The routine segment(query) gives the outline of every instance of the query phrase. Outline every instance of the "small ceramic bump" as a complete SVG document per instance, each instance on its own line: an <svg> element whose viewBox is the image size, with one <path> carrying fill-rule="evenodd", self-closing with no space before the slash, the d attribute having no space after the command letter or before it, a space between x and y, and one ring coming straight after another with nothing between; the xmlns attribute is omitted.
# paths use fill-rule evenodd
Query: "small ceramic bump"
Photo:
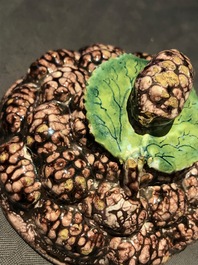
<svg viewBox="0 0 198 265"><path fill-rule="evenodd" d="M149 187L142 192L141 195L146 197L150 210L151 217L154 223L158 226L166 226L171 224L176 221L182 216L185 214L186 210L186 203L185 194L183 190L179 188L176 184L173 183L170 185L165 184L160 187L161 186L155 186Z"/></svg>
<svg viewBox="0 0 198 265"><path fill-rule="evenodd" d="M95 221L101 225L105 226L109 231L112 234L128 235L131 234L142 226L147 216L146 211L142 207L139 201L132 200L128 199L123 190L121 189L113 183L111 184L106 182L102 182L99 186L97 191L94 195L92 194L90 199L86 199L84 203L85 203L84 208L87 209L86 203L91 199L92 203L92 212L90 213L93 217Z"/></svg>
<svg viewBox="0 0 198 265"><path fill-rule="evenodd" d="M73 203L80 200L86 196L91 188L93 182L91 179L92 175L91 174L91 170L89 166L88 162L78 149L78 148L74 146L71 148L64 148L59 149L51 154L46 158L46 164L43 168L43 173L42 182L43 186L47 189L50 194L53 195L60 200L70 203Z"/></svg>
<svg viewBox="0 0 198 265"><path fill-rule="evenodd" d="M31 157L23 143L18 137L13 137L10 141L0 146L0 150L1 154L0 159L0 183L2 183L8 196L9 200L16 203L20 203L22 207L28 207L38 201L41 195L41 184L37 177L37 173Z"/></svg>
<svg viewBox="0 0 198 265"><path fill-rule="evenodd" d="M182 182L182 186L184 187L189 203L195 204L196 205L198 201L198 163L195 163L186 174L185 177Z"/></svg>
<svg viewBox="0 0 198 265"><path fill-rule="evenodd" d="M1 114L1 125L5 133L17 133L21 131L22 131L25 126L26 118L28 112L32 111L33 106L35 101L38 88L35 84L29 83L31 84L23 84L19 83L12 89L12 93L7 95L8 96L4 96L3 101L3 111Z"/></svg>
<svg viewBox="0 0 198 265"><path fill-rule="evenodd" d="M69 110L66 106L65 110L58 104L55 102L50 102L48 103L44 103L38 106L35 110L30 120L29 130L28 137L28 142L32 147L33 143L36 147L36 148L40 147L40 153L43 144L49 142L48 146L51 147L52 144L56 145L60 145L64 144L69 145L70 139L70 132L69 121L70 117Z"/></svg>
<svg viewBox="0 0 198 265"><path fill-rule="evenodd" d="M144 59L148 61L149 61L154 57L150 54L145 52L134 52L133 54L138 57L142 59Z"/></svg>
<svg viewBox="0 0 198 265"><path fill-rule="evenodd" d="M61 208L56 204L48 200L43 202L34 210L33 217L37 226L40 231L45 237L50 239L51 243L55 245L59 248L66 252L68 256L75 257L77 258L81 256L82 260L88 256L94 255L96 258L101 255L100 249L103 248L103 255L104 253L104 245L106 241L106 235L95 223L84 218L80 212L76 209L72 207Z"/></svg>
<svg viewBox="0 0 198 265"><path fill-rule="evenodd" d="M75 60L79 57L78 53L63 49L59 49L61 50L52 51L52 50L49 51L38 59L33 63L31 65L28 71L28 78L32 78L37 81L41 80L49 74L57 70L57 68L62 66L67 63L71 65L75 64Z"/></svg>
<svg viewBox="0 0 198 265"><path fill-rule="evenodd" d="M43 80L42 84L42 88L40 92L40 102L44 102L52 100L56 100L66 104L70 104L70 108L77 106L82 109L83 105L83 95L85 87L85 81L87 78L87 74L85 70L79 69L76 66L72 65L66 65L65 67L58 70L50 74Z"/></svg>
<svg viewBox="0 0 198 265"><path fill-rule="evenodd" d="M153 229L152 224L146 223L145 226L148 226L147 230L144 226L137 234L128 238L122 237L123 238L118 237L114 237L110 242L110 248L111 250L109 254L109 258L111 262L110 264L122 264L126 263L130 265L143 264L147 264L151 261L151 264L161 264L167 261L170 255L169 248L171 244L170 238L167 236L162 234L162 232L153 233L152 235L150 234Z"/></svg>
<svg viewBox="0 0 198 265"><path fill-rule="evenodd" d="M85 69L91 74L97 66L103 62L108 60L108 59L116 57L124 53L124 52L122 49L115 47L111 45L97 44L95 44L93 45L80 50L81 54L82 54L79 60L80 64L80 68L81 67Z"/></svg>
<svg viewBox="0 0 198 265"><path fill-rule="evenodd" d="M198 220L197 209L195 210L193 209L190 214L188 214L184 217L176 225L169 227L165 230L164 231L167 235L171 236L172 245L171 250L171 254L178 253L176 252L181 251L186 248L187 244L189 244L193 242L193 240L197 240L198 239L198 235L197 220Z"/></svg>

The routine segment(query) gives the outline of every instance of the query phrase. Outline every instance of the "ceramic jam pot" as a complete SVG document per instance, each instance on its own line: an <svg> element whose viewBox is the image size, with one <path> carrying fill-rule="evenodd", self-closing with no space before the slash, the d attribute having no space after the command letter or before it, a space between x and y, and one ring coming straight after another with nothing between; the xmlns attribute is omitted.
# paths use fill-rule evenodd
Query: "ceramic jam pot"
<svg viewBox="0 0 198 265"><path fill-rule="evenodd" d="M76 51L62 49L48 52L32 64L24 77L14 83L1 100L0 143L0 204L8 220L24 240L48 260L57 265L116 265L161 264L166 262L170 256L181 251L189 244L198 239L198 117L198 100L193 84L193 70L190 60L176 49L162 51L153 56L145 53L126 54L122 49L109 45L95 44Z"/></svg>

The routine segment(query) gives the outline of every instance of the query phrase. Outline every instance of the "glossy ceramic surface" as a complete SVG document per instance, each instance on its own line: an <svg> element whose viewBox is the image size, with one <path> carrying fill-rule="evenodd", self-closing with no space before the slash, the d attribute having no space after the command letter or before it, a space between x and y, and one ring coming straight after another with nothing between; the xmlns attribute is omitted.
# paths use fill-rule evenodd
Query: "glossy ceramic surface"
<svg viewBox="0 0 198 265"><path fill-rule="evenodd" d="M1 135L0 158L1 204L6 216L18 233L36 250L55 264L96 264L113 265L160 264L166 262L170 256L180 251L198 238L197 215L198 168L197 139L197 97L192 85L193 72L191 63L186 56L175 50L164 51L155 56L142 53L127 55L122 49L109 45L95 44L75 52L63 49L48 52L31 65L25 77L17 81L6 93L1 102Z"/></svg>

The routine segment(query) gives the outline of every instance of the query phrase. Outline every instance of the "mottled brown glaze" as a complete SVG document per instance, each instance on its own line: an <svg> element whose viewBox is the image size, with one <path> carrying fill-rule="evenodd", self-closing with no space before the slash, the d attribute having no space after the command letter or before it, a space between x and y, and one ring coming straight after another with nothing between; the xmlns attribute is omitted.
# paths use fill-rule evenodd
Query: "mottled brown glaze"
<svg viewBox="0 0 198 265"><path fill-rule="evenodd" d="M154 56L150 62L138 76L135 83L135 91L133 96L136 103L133 110L133 117L142 125L148 127L156 123L160 124L167 123L179 115L189 95L190 90L192 89L193 69L191 64L188 58L177 50L173 49L163 51Z"/></svg>
<svg viewBox="0 0 198 265"><path fill-rule="evenodd" d="M61 265L146 265L158 265L166 262L170 256L182 250L189 244L198 239L198 213L197 209L198 195L198 162L183 171L170 174L160 173L145 166L140 174L134 161L129 160L124 166L101 146L94 141L94 137L89 132L89 126L84 105L84 95L87 81L94 70L101 63L124 53L122 49L110 45L94 44L76 52L65 50L49 51L31 65L25 77L14 84L7 92L1 101L0 178L0 201L5 214L12 225L25 240L36 250L54 264ZM138 109L136 116L142 121L139 115L149 113L148 104L153 111L153 115L161 115L163 119L172 119L180 112L191 88L192 78L192 68L188 58L174 50L169 50L154 56L145 53L135 53L135 55L148 60L148 65L138 77L136 81L136 94ZM164 69L171 75L180 74L174 80L173 89L168 92L167 86L163 81L167 79L159 77L164 73ZM156 104L167 94L163 102L166 109ZM159 92L158 86L164 93ZM186 93L181 92L186 89Z"/></svg>

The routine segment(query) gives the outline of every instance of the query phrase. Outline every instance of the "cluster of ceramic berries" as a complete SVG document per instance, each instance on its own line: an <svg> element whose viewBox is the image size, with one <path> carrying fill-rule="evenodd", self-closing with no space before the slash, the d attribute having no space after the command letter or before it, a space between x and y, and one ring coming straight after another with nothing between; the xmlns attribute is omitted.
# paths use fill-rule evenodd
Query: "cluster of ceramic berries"
<svg viewBox="0 0 198 265"><path fill-rule="evenodd" d="M124 53L121 49L108 45L98 44L84 48L77 52L65 50L49 51L31 65L27 75L12 86L2 99L1 118L0 163L0 181L4 204L8 201L9 208L33 229L35 234L34 241L28 241L32 246L43 253L55 263L69 265L75 264L116 265L160 264L166 261L170 255L182 250L185 246L198 238L198 213L197 209L198 179L198 167L197 163L190 168L171 176L162 178L168 180L165 184L155 176L156 172L143 172L140 177L135 166L130 170L122 165L103 148L97 144L89 133L88 123L84 106L83 97L87 81L94 69L101 63ZM170 119L180 112L187 97L192 84L192 68L188 59L176 50L172 50L159 53L154 59L147 54L135 54L150 61L146 67L136 80L136 94L138 114L138 119L147 125L155 116Z"/></svg>

